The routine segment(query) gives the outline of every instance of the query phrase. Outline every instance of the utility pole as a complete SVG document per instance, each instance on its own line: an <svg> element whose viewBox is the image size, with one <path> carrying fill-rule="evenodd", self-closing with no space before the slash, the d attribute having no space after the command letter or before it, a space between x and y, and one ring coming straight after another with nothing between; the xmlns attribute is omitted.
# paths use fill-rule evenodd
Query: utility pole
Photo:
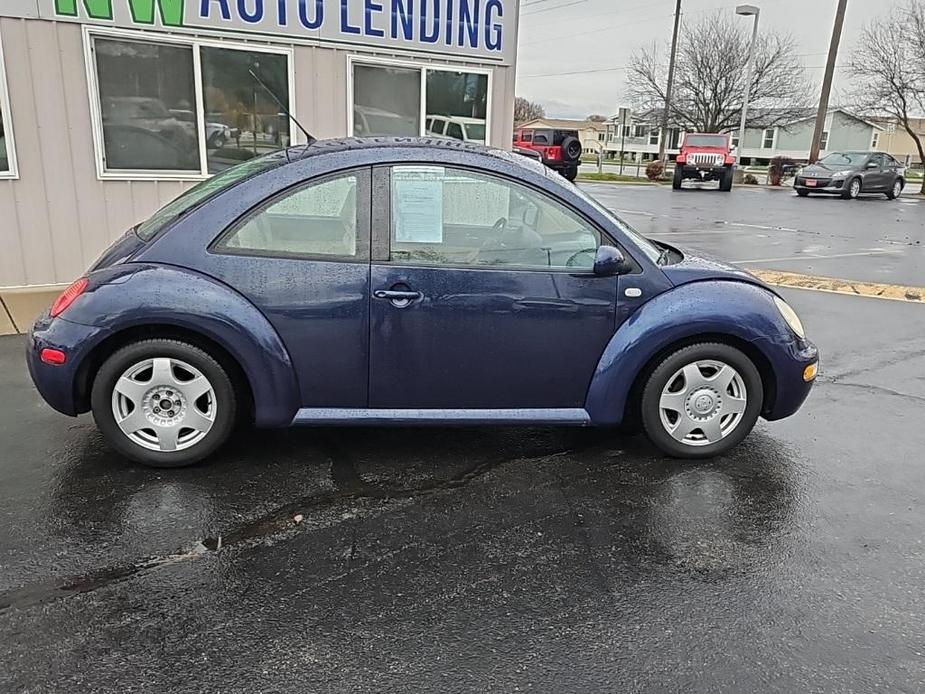
<svg viewBox="0 0 925 694"><path fill-rule="evenodd" d="M815 127L809 157L809 163L815 163L819 157L822 136L825 125L833 76L846 9L847 0L838 0L834 25L829 48L827 63L824 76L818 109L815 122Z"/></svg>
<svg viewBox="0 0 925 694"><path fill-rule="evenodd" d="M676 8L674 19L673 33L671 46L664 108L661 121L659 144L658 159L664 168L666 161L666 142L668 135L669 114L671 99L675 65L676 53L682 0L676 0Z"/></svg>

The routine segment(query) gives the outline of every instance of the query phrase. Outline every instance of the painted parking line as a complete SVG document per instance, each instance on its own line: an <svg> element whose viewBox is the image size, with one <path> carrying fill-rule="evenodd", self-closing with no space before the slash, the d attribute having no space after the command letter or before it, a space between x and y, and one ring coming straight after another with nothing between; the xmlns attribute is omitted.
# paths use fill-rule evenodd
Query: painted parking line
<svg viewBox="0 0 925 694"><path fill-rule="evenodd" d="M765 282L774 286L803 289L832 293L908 302L925 303L925 287L919 287L858 281L769 270L754 269L749 271Z"/></svg>
<svg viewBox="0 0 925 694"><path fill-rule="evenodd" d="M872 250L868 251L825 255L823 254L815 254L807 253L795 256L728 261L732 264L748 264L774 262L783 262L807 260L808 259L815 260L870 256L897 254L901 254L905 251L899 250Z"/></svg>

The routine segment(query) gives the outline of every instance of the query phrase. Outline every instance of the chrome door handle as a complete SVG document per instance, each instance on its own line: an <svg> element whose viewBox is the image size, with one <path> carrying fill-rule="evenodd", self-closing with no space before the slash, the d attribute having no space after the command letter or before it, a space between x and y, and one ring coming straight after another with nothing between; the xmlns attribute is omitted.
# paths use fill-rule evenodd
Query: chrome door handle
<svg viewBox="0 0 925 694"><path fill-rule="evenodd" d="M380 290L382 289L373 291L374 298L404 301L413 301L423 298L423 294L417 291L403 290Z"/></svg>

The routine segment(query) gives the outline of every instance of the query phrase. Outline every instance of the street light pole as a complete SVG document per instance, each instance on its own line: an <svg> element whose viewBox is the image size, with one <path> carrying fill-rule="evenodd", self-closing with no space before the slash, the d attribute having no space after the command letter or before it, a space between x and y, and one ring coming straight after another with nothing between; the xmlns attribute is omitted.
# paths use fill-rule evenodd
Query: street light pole
<svg viewBox="0 0 925 694"><path fill-rule="evenodd" d="M740 169L741 153L744 148L747 116L747 111L749 103L754 58L753 54L755 49L758 30L758 23L760 8L752 5L739 5L736 9L736 14L744 16L754 16L753 30L747 54L747 61L745 77L744 94L740 118L739 137L735 160L736 166L736 178L741 182L743 175Z"/></svg>
<svg viewBox="0 0 925 694"><path fill-rule="evenodd" d="M815 163L820 155L821 141L828 109L828 104L835 65L846 8L847 0L839 0L836 12L835 21L830 43L827 62L824 75L809 157L809 163Z"/></svg>

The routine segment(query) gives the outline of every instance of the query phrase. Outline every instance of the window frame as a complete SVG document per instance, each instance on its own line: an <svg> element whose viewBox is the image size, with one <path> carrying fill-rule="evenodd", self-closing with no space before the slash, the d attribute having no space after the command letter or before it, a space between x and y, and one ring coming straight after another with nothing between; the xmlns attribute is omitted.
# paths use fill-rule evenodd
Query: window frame
<svg viewBox="0 0 925 694"><path fill-rule="evenodd" d="M0 112L4 128L6 151L9 171L0 171L0 180L14 180L19 179L19 173L13 128L10 98L6 74L6 64L3 50L2 37L0 37Z"/></svg>
<svg viewBox="0 0 925 694"><path fill-rule="evenodd" d="M372 231L372 263L400 267L424 269L513 272L539 272L564 274L587 277L596 276L591 269L511 264L507 265L477 265L457 263L440 264L415 262L411 259L391 260L392 243L394 232L392 210L392 170L398 166L440 167L496 179L507 185L517 186L549 199L580 220L600 236L599 245L610 245L620 249L637 272L642 271L633 255L627 252L625 245L615 240L611 234L570 203L533 184L498 172L470 166L430 161L419 161L412 160L378 165L373 170Z"/></svg>
<svg viewBox="0 0 925 694"><path fill-rule="evenodd" d="M486 96L485 145L491 145L492 127L493 70L489 68L476 67L469 64L435 63L419 60L404 60L352 54L346 54L347 71L346 108L348 137L354 137L354 65L362 65L374 67L415 69L420 71L419 137L426 137L427 101L427 71L474 74L487 76Z"/></svg>
<svg viewBox="0 0 925 694"><path fill-rule="evenodd" d="M143 30L120 29L86 24L82 26L85 71L88 87L96 169L98 180L142 181L146 180L167 181L201 181L211 177L208 168L205 103L200 50L204 47L279 55L287 57L287 73L290 113L296 116L296 84L294 74L294 48L241 41L168 34ZM101 100L96 62L95 42L97 38L163 45L186 46L192 50L200 168L199 172L191 171L139 169L107 169L105 161L104 132L102 123ZM290 146L301 143L303 139L301 132L294 120L289 118Z"/></svg>
<svg viewBox="0 0 925 694"><path fill-rule="evenodd" d="M872 133L871 142L871 150L879 150L879 140L880 132L875 129Z"/></svg>
<svg viewBox="0 0 925 694"><path fill-rule="evenodd" d="M762 136L761 149L770 149L772 150L776 148L777 140L777 127L773 128L765 128L762 132ZM768 132L772 132L771 139L771 143L769 147L766 143L768 139L767 136Z"/></svg>
<svg viewBox="0 0 925 694"><path fill-rule="evenodd" d="M369 264L370 259L372 167L368 166L360 166L324 173L301 181L275 192L251 207L232 222L211 241L207 248L208 254L259 258ZM276 203L307 188L350 175L357 176L356 215L356 254L349 255L320 254L227 247L223 242L251 220Z"/></svg>

